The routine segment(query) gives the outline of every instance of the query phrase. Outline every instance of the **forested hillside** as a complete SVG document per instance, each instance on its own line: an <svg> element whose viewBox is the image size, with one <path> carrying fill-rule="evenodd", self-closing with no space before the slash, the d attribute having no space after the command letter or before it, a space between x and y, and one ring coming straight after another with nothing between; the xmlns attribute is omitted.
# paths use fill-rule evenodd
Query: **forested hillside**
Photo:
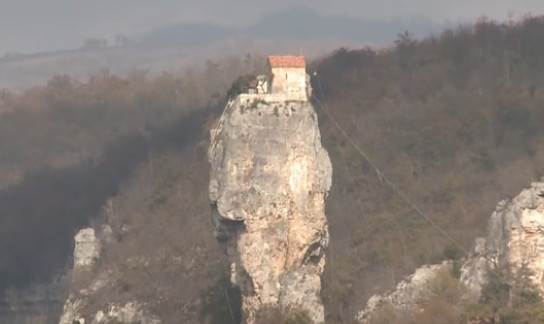
<svg viewBox="0 0 544 324"><path fill-rule="evenodd" d="M333 188L326 205L331 234L323 296L330 323L350 323L370 295L391 287L421 264L460 257L485 230L487 219L498 201L518 193L522 187L544 175L544 29L544 17L528 17L522 21L503 24L485 20L418 41L403 32L389 50L340 50L312 64L314 103L319 110L322 138L334 164ZM115 206L116 219L131 226L131 234L112 243L104 262L114 262L127 246L147 255L175 254L193 262L183 264L184 274L179 277L165 258L150 268L148 278L130 277L130 266L118 265L127 272L125 289L110 294L133 294L155 301L154 309L169 318L184 318L186 323L219 322L228 314L223 292L221 253L213 238L207 196L208 169L205 154L210 126L221 111L229 85L239 75L262 70L262 59L250 58L208 64L208 70L149 79L140 73L126 79L106 74L81 82L58 76L45 85L17 95L5 90L0 98L0 288L21 287L49 280L63 272L70 260L72 236L79 227L99 223L113 212L103 206ZM381 178L353 145L359 146L381 170L436 226L420 215ZM164 302L153 298L158 291L169 298ZM350 138L337 128L329 113Z"/></svg>
<svg viewBox="0 0 544 324"><path fill-rule="evenodd" d="M207 172L202 154L194 156L189 149L207 138L206 127L221 110L224 104L223 95L236 77L254 71L263 60L248 56L241 59L227 58L220 62L208 62L205 70L189 70L183 75L164 74L156 78L137 71L125 79L106 73L94 76L84 83L62 76L55 77L44 86L31 89L21 94L3 90L0 105L0 255L0 290L9 292L4 300L0 300L0 314L3 309L19 309L20 304L24 305L27 292L22 290L37 283L44 283L62 276L70 265L74 234L82 227L100 223L103 218L103 210L108 199L120 194L120 189L136 178L137 169L149 169L145 165L165 152L186 152L187 162L179 163L179 170L193 174L200 180ZM199 172L192 166L183 164L196 158L203 167ZM208 216L190 216L207 224ZM189 206L177 206L180 210L190 210ZM198 194L207 201L205 190ZM12 302L18 303L15 308L5 304ZM57 295L53 299L65 298Z"/></svg>
<svg viewBox="0 0 544 324"><path fill-rule="evenodd" d="M421 216L383 181L323 112L319 124L334 165L333 190L328 202L328 216L331 227L331 241L324 295L330 308L332 323L348 322L353 313L370 295L393 285L419 265L462 255L462 248L470 249L475 237L484 234L489 216L499 201L516 194L524 187L544 174L544 44L544 18L530 17L518 23L504 24L483 20L472 26L464 26L424 40L413 40L408 33L401 34L394 47L387 51L378 53L371 50L341 51L315 64L317 76L314 80L316 94L355 143L360 146L391 181L436 224L447 232L448 237Z"/></svg>

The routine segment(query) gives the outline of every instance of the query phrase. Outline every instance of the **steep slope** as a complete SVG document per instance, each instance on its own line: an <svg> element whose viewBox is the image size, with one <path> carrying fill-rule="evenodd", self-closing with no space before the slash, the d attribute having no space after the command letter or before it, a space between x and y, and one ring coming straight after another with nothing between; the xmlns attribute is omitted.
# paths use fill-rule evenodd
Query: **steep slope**
<svg viewBox="0 0 544 324"><path fill-rule="evenodd" d="M209 228L212 226L208 201L206 196L207 182L206 144L197 140L189 142L182 150L171 147L163 151L156 151L134 169L132 177L117 194L105 203L102 211L103 225L96 225L94 229L85 229L76 236L76 246L69 297L66 302L61 322L71 324L75 319L87 323L131 322L156 323L209 323L211 316L228 316L224 295L223 274L227 267L222 254ZM203 313L209 303L215 304L215 290L219 291L220 307ZM87 233L95 231L95 240L81 240L81 233Z"/></svg>
<svg viewBox="0 0 544 324"><path fill-rule="evenodd" d="M383 319L384 313L388 312L390 317L397 319L394 323L410 323L423 313L428 312L433 300L449 294L436 285L441 276L458 275L458 296L450 298L443 309L455 310L457 319L451 318L450 321L468 320L478 324L491 322L497 317L502 321L510 321L517 324L508 308L516 307L515 300L520 298L518 289L523 289L521 295L531 295L536 305L544 293L543 268L544 255L542 249L544 238L543 223L544 217L544 182L534 182L513 199L499 202L489 221L487 237L476 239L474 251L456 265L453 259L437 265L421 267L412 275L397 285L394 290L386 294L373 296L357 317L361 323L379 323ZM469 304L489 304L488 298L501 299L501 292L492 285L504 286L507 291L509 302L500 310L470 312ZM534 314L527 311L537 322L542 319L542 313ZM444 317L444 315L436 313L430 316ZM498 279L497 274L503 274Z"/></svg>
<svg viewBox="0 0 544 324"><path fill-rule="evenodd" d="M453 256L458 257L464 253L388 187L349 142L354 141L393 183L433 221L466 249L470 250L475 238L484 235L488 220L498 201L516 194L529 183L538 179L544 174L544 135L543 131L544 113L541 108L544 103L544 48L541 41L544 19L539 16L508 25L486 21L445 32L433 38L417 40L403 34L393 49L379 53L366 49L352 51L340 50L333 55L315 63L312 68L318 73L313 80L323 142L331 157L335 170L327 211L331 240L325 275L323 296L333 323L349 323L358 310L356 304L364 305L370 296L395 287L400 280L423 264L436 264ZM351 139L347 140L322 110L321 102L327 105L330 112Z"/></svg>
<svg viewBox="0 0 544 324"><path fill-rule="evenodd" d="M65 272L71 265L72 239L79 229L101 222L101 210L110 198L116 195L132 182L135 170L156 154L182 150L188 145L194 146L208 135L203 129L219 98L213 94L225 92L233 77L240 74L240 61L228 60L228 67L203 71L194 70L190 75L164 74L155 79L138 72L125 79L105 72L91 77L87 82L80 82L64 76L55 77L47 84L18 94L3 90L0 94L0 188L1 257L0 262L0 322L30 322L47 318L57 322L67 289Z"/></svg>

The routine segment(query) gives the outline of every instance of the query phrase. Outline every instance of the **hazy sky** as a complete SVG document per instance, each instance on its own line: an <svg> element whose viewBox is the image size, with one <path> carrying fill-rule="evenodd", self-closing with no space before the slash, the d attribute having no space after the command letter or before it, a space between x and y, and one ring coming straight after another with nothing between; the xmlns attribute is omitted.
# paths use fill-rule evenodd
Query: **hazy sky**
<svg viewBox="0 0 544 324"><path fill-rule="evenodd" d="M315 9L325 15L330 14L377 19L386 19L409 16L425 16L437 22L466 20L483 15L504 20L509 14L521 15L530 12L536 14L544 14L544 0L271 0L267 1L255 0L200 0L196 1L182 0L0 0L0 54L4 52L27 52L78 47L84 38L91 36L110 37L116 34L135 34L170 23L193 21L202 21L233 25L247 24L264 14L296 6L307 6Z"/></svg>

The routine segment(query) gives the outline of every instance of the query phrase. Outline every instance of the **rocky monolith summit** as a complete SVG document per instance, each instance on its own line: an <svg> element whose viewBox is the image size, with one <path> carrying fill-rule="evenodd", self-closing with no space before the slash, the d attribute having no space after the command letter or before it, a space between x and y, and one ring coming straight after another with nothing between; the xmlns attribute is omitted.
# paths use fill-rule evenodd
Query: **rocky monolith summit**
<svg viewBox="0 0 544 324"><path fill-rule="evenodd" d="M297 307L306 310L316 324L324 322L324 311L320 296L321 282L320 278L325 264L325 250L328 244L328 229L325 214L325 199L331 185L332 171L328 153L322 148L316 113L309 101L269 100L258 96L242 95L228 104L216 128L212 130L209 157L211 164L211 175L209 193L214 209L217 239L224 242L231 265L231 282L239 287L242 295L242 311L245 323L254 324L256 313L263 307Z"/></svg>

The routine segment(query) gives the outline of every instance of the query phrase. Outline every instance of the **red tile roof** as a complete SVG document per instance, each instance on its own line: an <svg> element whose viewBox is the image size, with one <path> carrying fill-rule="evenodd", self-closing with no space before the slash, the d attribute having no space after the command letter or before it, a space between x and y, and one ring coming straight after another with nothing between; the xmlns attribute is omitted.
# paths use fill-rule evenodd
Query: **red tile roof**
<svg viewBox="0 0 544 324"><path fill-rule="evenodd" d="M269 63L272 68L276 67L279 68L305 68L306 65L304 56L269 56L268 59Z"/></svg>

